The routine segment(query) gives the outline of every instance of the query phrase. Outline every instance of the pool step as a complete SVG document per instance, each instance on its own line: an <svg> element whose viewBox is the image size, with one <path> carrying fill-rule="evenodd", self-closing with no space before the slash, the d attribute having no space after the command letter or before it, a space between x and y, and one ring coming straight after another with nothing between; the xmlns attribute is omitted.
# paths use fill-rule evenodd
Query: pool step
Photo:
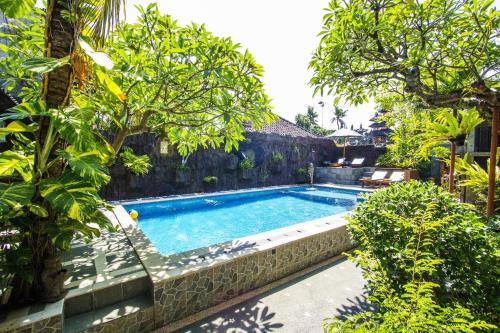
<svg viewBox="0 0 500 333"><path fill-rule="evenodd" d="M154 326L154 311L152 298L148 295L141 295L129 299L94 310L65 318L64 321L64 333L95 332L125 332L129 333L144 332L150 332Z"/></svg>
<svg viewBox="0 0 500 333"><path fill-rule="evenodd" d="M325 203L337 205L349 206L353 205L354 201L354 199L349 200L349 199L332 197L322 196L324 195L319 195L313 192L303 192L287 191L286 194L297 198L305 199L313 201Z"/></svg>
<svg viewBox="0 0 500 333"><path fill-rule="evenodd" d="M78 288L69 291L65 299L64 314L66 318L93 311L139 296L148 294L151 295L152 286L150 280L145 272L140 272L134 275L118 278L94 284L86 288Z"/></svg>

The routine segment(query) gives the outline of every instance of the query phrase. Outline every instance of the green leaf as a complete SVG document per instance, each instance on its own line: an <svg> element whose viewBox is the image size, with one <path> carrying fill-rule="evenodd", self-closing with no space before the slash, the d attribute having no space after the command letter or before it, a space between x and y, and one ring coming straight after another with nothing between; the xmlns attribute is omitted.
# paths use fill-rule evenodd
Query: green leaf
<svg viewBox="0 0 500 333"><path fill-rule="evenodd" d="M48 215L48 213L46 209L38 205L32 204L28 206L30 211L31 212L36 215L42 217L47 217Z"/></svg>
<svg viewBox="0 0 500 333"><path fill-rule="evenodd" d="M0 183L0 214L5 214L12 209L19 209L23 206L27 205L31 200L35 193L35 186L29 183L19 182L21 183Z"/></svg>
<svg viewBox="0 0 500 333"><path fill-rule="evenodd" d="M35 0L0 0L0 9L6 17L13 18L24 16L30 12L33 8L35 4Z"/></svg>
<svg viewBox="0 0 500 333"><path fill-rule="evenodd" d="M37 126L33 124L34 125L27 125L22 122L18 121L13 121L8 124L7 127L1 128L0 129L0 135L5 135L13 133L32 132L36 130Z"/></svg>
<svg viewBox="0 0 500 333"><path fill-rule="evenodd" d="M16 171L22 176L24 181L28 182L31 181L32 175L31 171L28 167L33 164L33 155L28 156L15 152L10 151L6 151L0 154L0 177L12 176Z"/></svg>
<svg viewBox="0 0 500 333"><path fill-rule="evenodd" d="M107 168L103 165L103 161L100 156L102 154L97 150L82 152L77 151L74 146L69 146L66 150L61 153L68 163L74 173L79 175L82 178L97 186L109 183L110 177L107 172Z"/></svg>
<svg viewBox="0 0 500 333"><path fill-rule="evenodd" d="M41 196L45 198L54 208L63 214L73 219L80 220L85 220L94 211L99 200L96 188L89 182L81 179L76 175L69 171L65 171L62 176L44 180L40 183L40 190Z"/></svg>
<svg viewBox="0 0 500 333"><path fill-rule="evenodd" d="M70 57L69 56L57 59L55 58L39 57L32 58L23 62L21 65L23 68L33 72L42 74L48 72L65 65L69 64Z"/></svg>
<svg viewBox="0 0 500 333"><path fill-rule="evenodd" d="M40 100L31 103L29 102L22 103L9 109L0 116L0 121L11 120L19 120L24 119L30 116L41 116L48 115L45 103Z"/></svg>
<svg viewBox="0 0 500 333"><path fill-rule="evenodd" d="M101 83L101 84L105 85L108 90L121 101L126 101L127 97L123 92L119 86L106 74L102 71L97 69L96 73L98 78Z"/></svg>

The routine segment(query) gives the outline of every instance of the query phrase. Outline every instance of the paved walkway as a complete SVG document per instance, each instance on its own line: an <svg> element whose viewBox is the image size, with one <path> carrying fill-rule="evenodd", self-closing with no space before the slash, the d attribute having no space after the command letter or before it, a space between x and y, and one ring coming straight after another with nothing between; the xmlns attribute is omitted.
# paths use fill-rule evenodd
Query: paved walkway
<svg viewBox="0 0 500 333"><path fill-rule="evenodd" d="M334 316L340 316L370 308L363 293L364 281L361 274L361 270L348 260L342 259L336 262L261 295L229 308L214 315L175 332L178 333L192 333L205 332L222 333L262 333L266 332L291 333L308 333L323 332L322 325L324 319Z"/></svg>

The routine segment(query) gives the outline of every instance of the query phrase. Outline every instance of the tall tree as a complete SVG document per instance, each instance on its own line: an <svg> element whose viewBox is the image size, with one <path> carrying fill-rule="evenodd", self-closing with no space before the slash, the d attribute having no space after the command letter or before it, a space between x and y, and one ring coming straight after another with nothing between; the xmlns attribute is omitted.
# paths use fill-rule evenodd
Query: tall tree
<svg viewBox="0 0 500 333"><path fill-rule="evenodd" d="M102 215L99 208L107 205L98 195L98 189L109 181L106 166L112 164L126 136L139 133L152 132L168 138L184 154L201 146L221 146L230 149L243 139L243 122L252 122L256 127L273 118L260 78L262 70L248 51L241 52L240 47L228 38L218 38L207 32L203 26L180 27L170 17L160 14L154 4L141 13L141 21L137 24L122 24L111 42L103 39L117 21L116 13L120 12L121 1L90 0L77 2L53 1L48 2L46 15L36 8L29 18L35 23L30 26L21 24L2 46L9 56L0 60L4 80L0 80L6 89L21 84L23 102L0 117L7 125L0 129L0 135L8 135L13 148L0 154L0 233L11 235L13 239L6 251L0 251L1 274L12 278L12 301L46 300L53 301L64 296L64 275L59 258L60 250L68 250L75 236L92 237L100 232L95 223L102 227L110 223ZM93 125L103 119L100 129L113 133L116 152ZM110 54L95 51L95 46ZM45 30L38 29L45 23Z"/></svg>
<svg viewBox="0 0 500 333"><path fill-rule="evenodd" d="M488 214L493 213L493 202L498 121L500 106L500 94L497 89L500 85L498 60L500 55L500 48L497 43L500 19L498 13L492 6L492 1L483 0L463 1L430 0L420 1L356 0L344 1L332 0L324 18L320 43L309 66L315 71L311 83L317 92L335 94L355 103L363 103L380 91L395 92L404 95L411 94L419 97L431 108L447 108L451 109L478 108L492 124L492 134L490 156L490 175Z"/></svg>
<svg viewBox="0 0 500 333"><path fill-rule="evenodd" d="M331 120L332 123L336 123L337 127L337 129L341 129L341 128L345 127L345 123L343 119L346 115L347 114L347 110L345 110L339 107L340 106L335 106L333 111L334 115Z"/></svg>
<svg viewBox="0 0 500 333"><path fill-rule="evenodd" d="M264 91L261 77L263 70L248 50L244 50L229 38L220 38L207 31L204 25L191 24L187 26L181 26L168 15L160 14L156 3L145 7L138 6L139 14L138 23L122 23L104 49L112 63L107 68L96 63L92 67L92 71L97 80L94 85L88 85L82 94L93 100L98 110L104 117L113 120L101 128L114 134L112 146L117 153L127 136L150 132L168 139L184 156L201 146L223 147L230 152L243 139L244 123L249 122L257 128L275 118L270 111L269 100Z"/></svg>

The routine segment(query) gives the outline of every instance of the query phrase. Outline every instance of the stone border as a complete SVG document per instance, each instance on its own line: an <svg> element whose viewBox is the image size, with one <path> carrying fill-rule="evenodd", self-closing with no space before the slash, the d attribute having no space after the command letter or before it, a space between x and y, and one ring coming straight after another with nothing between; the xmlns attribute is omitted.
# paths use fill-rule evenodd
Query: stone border
<svg viewBox="0 0 500 333"><path fill-rule="evenodd" d="M345 213L335 215L286 227L183 253L163 257L121 205L115 207L113 211L115 215L136 251L152 281L154 290L155 327L160 328L227 301L254 289L261 287L351 249L353 245L349 238L346 227ZM353 187L328 186L343 189L361 190ZM140 202L160 201L159 198ZM180 199L179 196L168 200ZM292 186L272 188L289 188Z"/></svg>
<svg viewBox="0 0 500 333"><path fill-rule="evenodd" d="M211 316L219 312L258 296L278 287L282 286L292 281L324 267L346 258L344 254L340 254L297 272L261 287L231 299L225 302L201 311L185 318L171 323L157 329L152 333L167 333L175 331L203 319Z"/></svg>
<svg viewBox="0 0 500 333"><path fill-rule="evenodd" d="M15 310L9 312L6 319L0 324L0 332L10 333L41 332L52 332L57 333L62 332L63 326L63 315L64 299L63 299L54 303L42 304L37 304L25 307Z"/></svg>

